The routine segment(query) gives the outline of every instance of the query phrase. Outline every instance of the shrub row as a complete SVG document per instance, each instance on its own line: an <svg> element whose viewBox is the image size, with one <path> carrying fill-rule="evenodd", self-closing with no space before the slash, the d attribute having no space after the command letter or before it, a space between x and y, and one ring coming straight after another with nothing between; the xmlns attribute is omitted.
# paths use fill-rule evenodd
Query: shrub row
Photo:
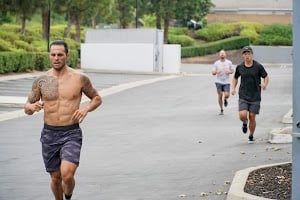
<svg viewBox="0 0 300 200"><path fill-rule="evenodd" d="M227 38L234 36L245 36L249 38L250 38L251 42L252 42L257 39L258 36L263 27L263 25L259 23L251 22L236 22L232 23L213 23L208 25L203 29L201 29L195 32L196 38L205 40L206 41L210 42L219 40Z"/></svg>
<svg viewBox="0 0 300 200"><path fill-rule="evenodd" d="M42 34L40 26L33 26L29 28L26 28L26 35L24 36L20 34L20 26L15 24L2 24L0 27L0 52L4 51L17 52L43 52L47 51L47 41L41 38ZM51 34L50 40L52 41L56 39L61 39L65 40L68 44L70 49L78 49L81 43L78 43L74 40L75 36L75 31L74 26L71 30L69 37L65 37L66 25L56 25L51 27L50 35ZM81 30L81 37L84 38L85 33L83 27ZM81 42L83 42L83 38L82 40Z"/></svg>
<svg viewBox="0 0 300 200"><path fill-rule="evenodd" d="M186 35L176 35L170 34L168 37L168 43L171 44L180 44L182 48L183 47L191 46L195 43L194 39Z"/></svg>
<svg viewBox="0 0 300 200"><path fill-rule="evenodd" d="M50 68L50 64L48 54L47 52L42 53L24 52L0 52L0 74L15 72L22 72L36 70L42 71ZM76 68L77 66L78 56L78 52L73 50L69 52L71 55L69 61L69 66Z"/></svg>
<svg viewBox="0 0 300 200"><path fill-rule="evenodd" d="M287 25L281 24L272 24L274 25L267 26L262 29L258 38L254 43L254 44L263 45L283 45L292 46L292 41L293 37L292 30L292 26L291 24Z"/></svg>
<svg viewBox="0 0 300 200"><path fill-rule="evenodd" d="M202 56L220 51L221 49L228 50L234 49L238 49L242 48L242 47L250 44L250 41L248 37L240 36L236 36L229 38L225 39L214 42L206 43L202 45L190 47L182 47L181 50L181 57L184 58L189 57Z"/></svg>

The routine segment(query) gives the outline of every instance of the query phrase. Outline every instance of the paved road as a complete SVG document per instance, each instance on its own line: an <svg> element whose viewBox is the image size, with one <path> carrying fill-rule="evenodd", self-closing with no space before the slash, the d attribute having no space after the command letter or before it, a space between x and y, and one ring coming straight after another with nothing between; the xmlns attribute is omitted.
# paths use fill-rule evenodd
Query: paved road
<svg viewBox="0 0 300 200"><path fill-rule="evenodd" d="M184 65L181 70L185 72L180 76L161 81L154 81L150 84L142 84L142 80L152 80L164 77L157 75L105 74L97 73L88 73L99 90L138 80L138 84L130 89L104 96L102 107L91 113L81 125L84 132L84 142L82 153L81 163L76 177L77 183L74 195L74 200L97 200L101 199L110 200L169 200L186 199L191 200L198 199L221 200L226 199L226 195L235 172L243 168L265 164L291 161L291 144L267 144L268 134L271 129L287 126L281 123L282 117L291 109L292 103L292 69L288 67L267 67L270 77L270 86L263 94L263 99L261 113L257 119L256 143L252 145L247 144L247 137L240 132L241 124L238 120L237 105L237 96L232 96L223 116L218 115L217 98L213 78L210 74L210 66L204 65ZM1 137L0 144L0 199L45 200L53 199L49 187L49 179L42 162L39 136L42 125L42 113L31 116L21 117L0 122ZM8 86L22 82L20 93L30 90L30 78L26 82L22 79L9 82ZM0 95L18 95L13 92Z"/></svg>

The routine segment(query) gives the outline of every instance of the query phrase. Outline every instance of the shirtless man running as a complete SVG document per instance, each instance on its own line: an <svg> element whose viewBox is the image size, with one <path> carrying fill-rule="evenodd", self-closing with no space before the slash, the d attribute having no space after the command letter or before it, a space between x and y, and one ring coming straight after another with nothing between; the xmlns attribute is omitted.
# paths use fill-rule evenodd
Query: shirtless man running
<svg viewBox="0 0 300 200"><path fill-rule="evenodd" d="M51 188L56 200L63 200L63 196L68 200L71 198L75 185L74 175L79 164L82 141L82 132L79 125L87 115L87 113L92 111L101 105L102 101L101 97L93 86L89 78L84 74L78 72L66 65L69 57L68 46L66 42L58 40L51 43L49 56L52 67L46 74L36 79L33 83L32 90L24 107L24 112L29 115L44 109L44 126L41 134L42 152L46 171L50 173L51 179ZM80 108L82 92L91 100L86 106Z"/></svg>

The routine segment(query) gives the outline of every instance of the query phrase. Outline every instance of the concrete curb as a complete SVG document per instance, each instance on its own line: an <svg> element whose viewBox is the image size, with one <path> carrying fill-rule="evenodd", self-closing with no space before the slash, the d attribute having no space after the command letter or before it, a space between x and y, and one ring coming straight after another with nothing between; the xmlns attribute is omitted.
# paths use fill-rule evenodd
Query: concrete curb
<svg viewBox="0 0 300 200"><path fill-rule="evenodd" d="M273 129L269 134L269 137L268 142L272 144L279 144L288 143L292 143L292 126L287 126L289 127Z"/></svg>
<svg viewBox="0 0 300 200"><path fill-rule="evenodd" d="M268 198L265 198L252 195L244 192L244 188L249 175L252 171L262 168L265 168L280 165L287 164L290 162L286 162L284 163L280 163L267 165L263 165L254 167L247 168L236 172L227 196L227 200L268 200ZM268 142L273 144L286 143L291 143L292 141L292 127L289 126L289 127L273 129L269 134L269 138ZM282 123L292 121L292 110L290 110L283 118Z"/></svg>
<svg viewBox="0 0 300 200"><path fill-rule="evenodd" d="M293 111L291 108L288 113L283 117L282 122L282 123L287 124L292 124L293 122Z"/></svg>
<svg viewBox="0 0 300 200"><path fill-rule="evenodd" d="M282 165L290 163L291 162L285 162L283 163L278 163L266 165L263 165L254 167L250 167L236 172L234 177L230 188L227 196L227 200L269 200L269 198L257 197L259 196L252 195L244 192L244 188L249 175L252 171L254 171L258 169L271 167L274 166Z"/></svg>

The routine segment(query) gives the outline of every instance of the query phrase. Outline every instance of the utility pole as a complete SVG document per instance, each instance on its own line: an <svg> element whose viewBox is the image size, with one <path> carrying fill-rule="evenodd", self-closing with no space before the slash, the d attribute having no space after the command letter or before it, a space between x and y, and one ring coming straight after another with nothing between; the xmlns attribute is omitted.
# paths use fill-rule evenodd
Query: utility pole
<svg viewBox="0 0 300 200"><path fill-rule="evenodd" d="M293 0L293 56L293 112L293 131L292 154L292 200L300 200L300 78L299 80L300 74L300 69L299 65L300 59L300 44L299 46L300 40L300 0Z"/></svg>
<svg viewBox="0 0 300 200"><path fill-rule="evenodd" d="M135 16L136 14L135 18L136 24L136 28L138 28L138 0L135 1L136 5L136 9Z"/></svg>
<svg viewBox="0 0 300 200"><path fill-rule="evenodd" d="M47 31L47 51L50 52L50 30L51 16L51 5L50 0L48 0L48 16Z"/></svg>

